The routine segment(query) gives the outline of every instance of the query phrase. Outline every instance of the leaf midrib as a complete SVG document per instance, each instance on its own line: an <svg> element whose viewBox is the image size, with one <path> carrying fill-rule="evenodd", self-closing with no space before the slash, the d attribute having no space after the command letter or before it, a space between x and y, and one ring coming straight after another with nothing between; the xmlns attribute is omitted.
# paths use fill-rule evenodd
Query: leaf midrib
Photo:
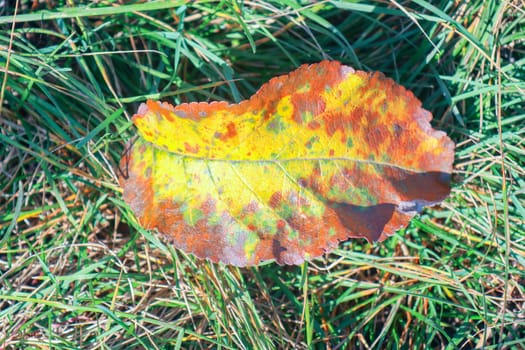
<svg viewBox="0 0 525 350"><path fill-rule="evenodd" d="M281 159L234 159L214 158L190 155L169 150L158 145L143 138L142 139L143 141L158 150L178 156L192 159L200 161L234 163L271 163L276 164L299 161L347 161L364 164L377 166L394 168L405 171L419 173L428 172L424 170L407 167L401 165L378 161L343 157L301 157Z"/></svg>

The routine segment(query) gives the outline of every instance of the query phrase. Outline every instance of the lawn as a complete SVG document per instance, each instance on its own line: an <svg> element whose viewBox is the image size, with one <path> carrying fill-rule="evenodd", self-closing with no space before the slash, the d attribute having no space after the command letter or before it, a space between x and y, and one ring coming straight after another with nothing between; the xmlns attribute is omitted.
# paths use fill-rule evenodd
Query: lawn
<svg viewBox="0 0 525 350"><path fill-rule="evenodd" d="M521 349L525 341L525 8L523 0L353 1L163 1L0 0L0 349L104 349L135 348L158 349L270 349L274 348L361 349ZM121 194L118 165L126 142L137 133L130 118L147 98L178 103L221 100L235 103L247 98L272 77L324 59L340 61L362 71L380 71L412 91L434 115L433 126L448 133L456 145L451 194L442 204L426 209L412 220L409 226L379 244L356 239L340 243L337 250L299 266L280 266L271 262L255 267L239 268L200 260L177 249L156 233L142 229Z"/></svg>

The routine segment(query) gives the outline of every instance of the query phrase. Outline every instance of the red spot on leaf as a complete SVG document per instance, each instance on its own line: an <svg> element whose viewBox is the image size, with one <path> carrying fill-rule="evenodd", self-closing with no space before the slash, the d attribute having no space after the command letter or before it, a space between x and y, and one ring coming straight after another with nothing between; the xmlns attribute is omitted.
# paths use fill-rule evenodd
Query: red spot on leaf
<svg viewBox="0 0 525 350"><path fill-rule="evenodd" d="M208 196L206 200L202 203L201 208L202 211L205 216L208 216L213 214L216 213L217 208L216 207L216 200Z"/></svg>
<svg viewBox="0 0 525 350"><path fill-rule="evenodd" d="M283 199L282 193L280 191L278 192L273 193L269 201L269 206L274 209L280 206Z"/></svg>
<svg viewBox="0 0 525 350"><path fill-rule="evenodd" d="M186 152L195 154L199 152L199 145L195 145L193 146L185 142L184 144Z"/></svg>
<svg viewBox="0 0 525 350"><path fill-rule="evenodd" d="M170 122L174 122L175 120L174 116L170 113L163 113L162 115L166 120Z"/></svg>
<svg viewBox="0 0 525 350"><path fill-rule="evenodd" d="M142 132L148 137L152 137L153 135L153 133L148 129L147 129Z"/></svg>
<svg viewBox="0 0 525 350"><path fill-rule="evenodd" d="M227 132L220 137L222 141L223 140L224 141L228 139L236 136L237 134L236 128L234 123L232 122L231 122L227 124Z"/></svg>
<svg viewBox="0 0 525 350"><path fill-rule="evenodd" d="M317 121L312 121L308 123L308 127L313 130L315 130L319 128L320 128L321 124Z"/></svg>

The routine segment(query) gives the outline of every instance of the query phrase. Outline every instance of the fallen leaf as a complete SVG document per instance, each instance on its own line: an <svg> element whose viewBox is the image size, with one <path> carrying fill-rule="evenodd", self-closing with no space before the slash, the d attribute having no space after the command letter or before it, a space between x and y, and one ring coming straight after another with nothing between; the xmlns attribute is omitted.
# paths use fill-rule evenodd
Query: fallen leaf
<svg viewBox="0 0 525 350"><path fill-rule="evenodd" d="M444 132L433 130L430 124L431 115L413 94L382 74L358 71L334 61L324 61L318 64L304 65L289 74L273 78L249 99L237 104L222 102L181 104L177 106L153 101L142 104L133 119L140 136L131 141L120 164L126 175L120 178L124 198L144 228L155 229L171 240L176 247L197 257L239 266L254 265L273 258L278 264L297 264L334 249L341 240L362 237L370 241L382 240L408 224L409 220L425 206L438 203L448 196L454 145Z"/></svg>

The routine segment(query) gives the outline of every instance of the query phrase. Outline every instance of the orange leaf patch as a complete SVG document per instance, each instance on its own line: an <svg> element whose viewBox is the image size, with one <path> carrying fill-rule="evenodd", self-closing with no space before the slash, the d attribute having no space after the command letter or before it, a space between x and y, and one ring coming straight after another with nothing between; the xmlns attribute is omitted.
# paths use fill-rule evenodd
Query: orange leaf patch
<svg viewBox="0 0 525 350"><path fill-rule="evenodd" d="M334 249L341 240L362 237L370 241L382 240L408 224L409 220L425 206L440 203L449 193L449 181L452 168L454 143L443 132L434 130L430 125L431 115L411 92L381 74L358 71L334 61L302 66L292 73L272 79L249 99L237 104L222 102L182 104L178 106L151 101L141 105L133 120L138 129L139 137L131 141L120 165L127 175L120 178L124 198L145 229L154 229L166 236L181 250L212 261L241 266L255 265L262 261L273 259L280 264L297 264Z"/></svg>

